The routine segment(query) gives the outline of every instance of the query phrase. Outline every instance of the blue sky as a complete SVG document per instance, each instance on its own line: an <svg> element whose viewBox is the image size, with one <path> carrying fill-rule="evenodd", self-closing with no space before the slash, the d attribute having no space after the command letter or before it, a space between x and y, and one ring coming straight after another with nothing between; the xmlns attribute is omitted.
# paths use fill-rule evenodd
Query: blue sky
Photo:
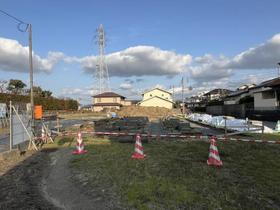
<svg viewBox="0 0 280 210"><path fill-rule="evenodd" d="M114 0L100 1L68 1L64 0L56 1L27 0L23 1L7 0L1 0L0 9L12 14L33 25L33 51L38 57L38 73L34 75L35 84L50 90L57 96L67 96L75 98L82 98L82 103L89 103L94 85L93 70L87 64L96 62L97 48L94 39L95 31L99 24L103 24L107 35L107 42L106 53L111 56L107 57L112 90L130 98L139 98L142 91L157 86L168 89L171 85L175 85L176 92L180 90L178 86L182 76L187 76L189 82L195 89L186 93L191 95L201 91L206 91L216 87L221 87L233 89L244 83L258 82L277 76L276 63L280 58L280 30L280 15L279 10L280 2L276 0L227 0L198 0L194 1L182 0L169 1L165 0L119 1ZM2 51L0 45L0 80L15 78L21 79L28 83L29 74L26 68L24 48L28 43L28 34L17 31L16 23L0 13L0 38L2 38ZM129 63L123 56L133 58ZM56 52L55 56L48 56L50 52Z"/></svg>

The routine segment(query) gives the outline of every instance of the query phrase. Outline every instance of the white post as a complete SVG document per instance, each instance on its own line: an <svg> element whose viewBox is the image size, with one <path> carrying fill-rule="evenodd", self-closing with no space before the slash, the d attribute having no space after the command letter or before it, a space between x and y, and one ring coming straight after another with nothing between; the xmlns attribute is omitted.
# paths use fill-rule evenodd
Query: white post
<svg viewBox="0 0 280 210"><path fill-rule="evenodd" d="M9 118L10 116L9 121L10 126L9 124L10 134L10 150L12 150L13 144L13 127L12 123L13 125L12 114L12 103L10 100L9 107Z"/></svg>

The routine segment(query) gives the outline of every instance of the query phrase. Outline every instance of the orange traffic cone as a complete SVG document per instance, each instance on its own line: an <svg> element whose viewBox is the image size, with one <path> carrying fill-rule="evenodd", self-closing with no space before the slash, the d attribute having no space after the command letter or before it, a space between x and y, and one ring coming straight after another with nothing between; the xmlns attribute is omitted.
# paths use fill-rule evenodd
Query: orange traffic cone
<svg viewBox="0 0 280 210"><path fill-rule="evenodd" d="M223 164L221 160L220 159L216 143L215 137L212 137L210 140L209 159L208 157L207 164L209 165L218 166L222 166Z"/></svg>
<svg viewBox="0 0 280 210"><path fill-rule="evenodd" d="M79 132L78 135L76 147L76 150L73 151L73 154L82 154L87 153L87 150L84 150L84 145L82 137L81 132Z"/></svg>
<svg viewBox="0 0 280 210"><path fill-rule="evenodd" d="M135 159L144 159L146 156L143 151L143 149L141 141L141 137L138 133L136 136L135 148L135 152L132 154L132 158Z"/></svg>

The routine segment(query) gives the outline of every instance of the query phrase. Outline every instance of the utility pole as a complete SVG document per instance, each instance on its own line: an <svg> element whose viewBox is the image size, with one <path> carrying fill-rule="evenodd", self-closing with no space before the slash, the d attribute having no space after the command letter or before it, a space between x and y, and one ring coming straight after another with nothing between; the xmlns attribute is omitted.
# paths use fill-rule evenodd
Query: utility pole
<svg viewBox="0 0 280 210"><path fill-rule="evenodd" d="M172 87L172 97L173 95L172 99L174 103L175 102L175 98L174 85Z"/></svg>
<svg viewBox="0 0 280 210"><path fill-rule="evenodd" d="M28 24L29 41L29 61L30 77L30 95L31 111L31 125L34 130L34 103L33 86L33 64L32 47L32 25L30 24Z"/></svg>
<svg viewBox="0 0 280 210"><path fill-rule="evenodd" d="M17 29L21 32L27 32L28 29L29 37L29 62L30 80L30 92L31 118L31 128L33 132L34 130L34 107L33 88L33 70L32 51L32 25L23 21L12 15L2 10L0 10L1 13L9 17L15 21L17 22Z"/></svg>
<svg viewBox="0 0 280 210"><path fill-rule="evenodd" d="M280 78L280 62L278 64L277 62L278 65L278 69L277 67L278 71L278 78Z"/></svg>
<svg viewBox="0 0 280 210"><path fill-rule="evenodd" d="M184 79L182 76L182 111L184 115L185 113L185 103L184 100L185 102L184 97Z"/></svg>

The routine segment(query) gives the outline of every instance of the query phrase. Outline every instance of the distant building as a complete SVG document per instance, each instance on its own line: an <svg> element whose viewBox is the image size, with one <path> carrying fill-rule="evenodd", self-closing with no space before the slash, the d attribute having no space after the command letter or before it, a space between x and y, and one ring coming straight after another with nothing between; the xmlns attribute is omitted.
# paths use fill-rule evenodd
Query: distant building
<svg viewBox="0 0 280 210"><path fill-rule="evenodd" d="M226 105L234 104L238 104L242 103L240 101L246 98L251 98L254 109L255 110L274 110L279 109L279 102L280 98L279 94L280 90L280 81L279 77L274 79L268 80L263 82L258 85L251 85L242 86L240 87L235 91L231 93L225 98L224 103Z"/></svg>
<svg viewBox="0 0 280 210"><path fill-rule="evenodd" d="M154 89L147 91L142 94L143 98L143 100L138 103L139 106L154 107L162 107L170 109L174 108L173 107L174 103L172 100L172 94L169 92L165 90L158 88L154 88Z"/></svg>
<svg viewBox="0 0 280 210"><path fill-rule="evenodd" d="M240 99L251 96L251 92L250 94L249 89L238 90L237 88L237 90L232 92L233 93L228 94L224 100L224 104L226 105L239 104L240 100Z"/></svg>
<svg viewBox="0 0 280 210"><path fill-rule="evenodd" d="M218 100L225 97L229 94L233 92L233 91L227 89L223 89L219 88L221 89L214 89L210 91L203 95L206 97L206 100L210 101L214 100Z"/></svg>
<svg viewBox="0 0 280 210"><path fill-rule="evenodd" d="M253 88L252 88L251 92L253 92L254 102L254 109L257 110L279 110L280 108L280 78L276 78L266 81L265 81L258 85Z"/></svg>
<svg viewBox="0 0 280 210"><path fill-rule="evenodd" d="M93 111L97 112L101 111L105 109L119 109L123 106L128 106L132 105L132 102L128 100L125 100L125 97L120 95L113 92L106 92L93 96L93 103L92 108L93 106Z"/></svg>

